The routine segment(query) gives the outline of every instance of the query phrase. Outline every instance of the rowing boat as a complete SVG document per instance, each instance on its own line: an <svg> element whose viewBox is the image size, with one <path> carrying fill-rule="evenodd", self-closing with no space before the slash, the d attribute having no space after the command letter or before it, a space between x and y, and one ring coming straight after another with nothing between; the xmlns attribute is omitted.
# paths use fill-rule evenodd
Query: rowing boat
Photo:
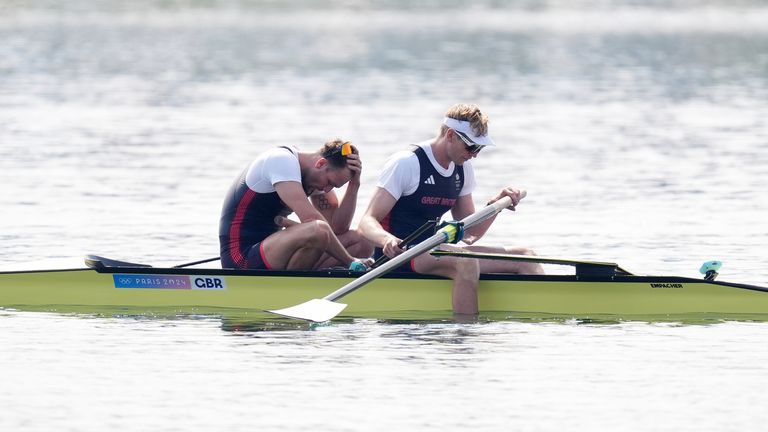
<svg viewBox="0 0 768 432"><path fill-rule="evenodd" d="M97 313L122 310L143 313L219 313L227 311L256 312L284 307L312 298L319 297L357 278L361 274L344 270L296 271L244 270L201 268L159 268L89 256L85 267L73 269L0 272L0 308L24 310ZM549 264L573 265L575 274L559 275L520 275L482 274L478 290L480 314L511 317L535 314L567 318L613 316L625 319L700 315L768 320L768 287L683 277L632 275L613 263L519 257ZM451 316L451 280L432 276L398 272L392 272L373 281L365 288L349 294L343 317L387 318Z"/></svg>

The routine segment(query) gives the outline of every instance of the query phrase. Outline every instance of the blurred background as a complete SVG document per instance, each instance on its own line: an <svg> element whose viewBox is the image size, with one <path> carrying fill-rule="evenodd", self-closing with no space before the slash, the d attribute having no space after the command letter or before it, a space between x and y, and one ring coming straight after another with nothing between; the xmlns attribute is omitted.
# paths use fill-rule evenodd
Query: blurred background
<svg viewBox="0 0 768 432"><path fill-rule="evenodd" d="M447 108L457 102L477 102L490 117L490 132L499 147L481 153L475 161L479 185L474 195L478 206L507 184L530 191L519 210L500 218L484 242L527 245L544 255L616 261L635 273L695 276L702 260L725 260L722 279L764 284L768 279L765 264L768 157L768 4L758 0L450 1L284 1L128 0L0 1L0 268L40 268L56 264L81 266L81 255L95 253L122 259L169 265L218 255L217 227L220 207L229 184L250 160L273 145L296 145L308 151L337 136L354 141L364 157L364 180L356 219L362 214L384 161L392 153L434 135Z"/></svg>
<svg viewBox="0 0 768 432"><path fill-rule="evenodd" d="M696 276L703 260L723 259L720 280L768 285L766 260L768 197L768 2L753 0L526 0L420 1L0 0L0 269L80 267L86 253L157 265L173 265L218 255L218 217L225 192L238 173L261 152L278 145L295 145L310 151L335 136L351 140L360 147L364 168L357 220L371 197L380 169L389 155L436 134L445 111L455 102L477 102L490 117L490 133L499 147L482 151L474 162L479 179L474 201L480 205L508 184L530 192L515 212L500 216L483 242L532 246L541 255L614 261L634 273ZM346 320L311 328L286 326L283 331L262 331L214 317L111 317L33 313L1 309L0 314L0 429L17 431L90 430L146 431L211 430L372 430L676 430L756 430L767 421L762 406L768 366L764 322L714 322L710 325L636 322L602 324L587 320L527 322L514 314L507 320L474 323Z"/></svg>

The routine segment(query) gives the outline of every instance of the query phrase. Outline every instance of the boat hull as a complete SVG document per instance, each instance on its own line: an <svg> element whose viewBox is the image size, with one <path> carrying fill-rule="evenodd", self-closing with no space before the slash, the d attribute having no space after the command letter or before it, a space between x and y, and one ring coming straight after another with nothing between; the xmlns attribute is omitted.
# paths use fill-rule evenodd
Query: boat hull
<svg viewBox="0 0 768 432"><path fill-rule="evenodd" d="M0 273L0 307L27 310L73 311L98 313L106 311L205 313L227 310L258 311L281 308L324 296L354 279L355 275L347 272L286 272L195 269L126 268L103 271L84 269ZM562 317L619 316L623 317L704 314L710 316L765 315L768 320L768 292L764 287L673 277L618 276L591 280L579 279L574 276L539 276L483 275L478 292L480 314L534 314ZM433 316L450 313L452 284L447 279L406 273L393 273L374 281L342 299L349 305L342 316L380 318Z"/></svg>

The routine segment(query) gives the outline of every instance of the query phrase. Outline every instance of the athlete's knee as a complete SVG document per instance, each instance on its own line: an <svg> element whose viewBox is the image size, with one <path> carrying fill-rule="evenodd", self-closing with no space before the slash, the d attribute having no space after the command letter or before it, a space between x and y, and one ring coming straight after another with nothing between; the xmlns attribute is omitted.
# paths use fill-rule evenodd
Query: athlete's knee
<svg viewBox="0 0 768 432"><path fill-rule="evenodd" d="M544 270L540 263L530 262L526 262L522 263L519 263L516 272L520 274L545 274ZM507 253L517 255L537 256L537 253L533 249L522 247L506 247Z"/></svg>
<svg viewBox="0 0 768 432"><path fill-rule="evenodd" d="M524 247L504 247L504 249L507 254L520 255L537 256L537 253L532 249Z"/></svg>
<svg viewBox="0 0 768 432"><path fill-rule="evenodd" d="M329 224L325 221L320 220L316 220L306 223L306 231L304 240L307 245L323 248L330 242L330 236L334 234Z"/></svg>
<svg viewBox="0 0 768 432"><path fill-rule="evenodd" d="M480 271L479 261L475 259L461 258L457 258L454 266L453 267L453 274L450 276L456 281L477 281L479 277Z"/></svg>

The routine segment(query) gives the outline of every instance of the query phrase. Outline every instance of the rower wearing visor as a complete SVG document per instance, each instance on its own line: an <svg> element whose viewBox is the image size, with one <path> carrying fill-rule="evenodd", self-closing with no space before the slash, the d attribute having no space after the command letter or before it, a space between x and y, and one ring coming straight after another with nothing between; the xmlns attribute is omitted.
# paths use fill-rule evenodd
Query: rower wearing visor
<svg viewBox="0 0 768 432"><path fill-rule="evenodd" d="M364 270L369 261L357 257L370 257L373 247L355 230L351 230L350 226L355 210L362 166L357 149L351 143L336 139L328 142L315 152L307 152L288 146L274 148L260 155L237 177L226 196L221 215L219 233L222 266L226 268L247 269L270 269L307 270L341 265L356 270ZM347 184L343 198L339 199L334 190ZM299 222L286 218L290 213L296 213Z"/></svg>
<svg viewBox="0 0 768 432"><path fill-rule="evenodd" d="M458 104L450 108L445 115L437 137L414 145L411 149L394 154L386 163L366 212L360 223L360 232L376 246L375 257L385 255L391 258L404 252L401 241L428 221L438 219L450 210L453 220L460 220L476 212L472 194L475 188L475 173L471 162L482 150L496 145L488 134L488 119L476 105ZM540 264L508 261L479 260L443 256L439 258L424 253L403 266L400 270L449 277L454 280L453 309L456 314L477 314L477 287L480 273L543 274ZM468 250L480 252L533 255L534 251L523 247L489 246L473 245L483 236L494 221L495 216L467 230L463 237L464 246L443 245L446 250ZM523 195L519 189L507 187L490 199L491 203L508 196L513 200L509 210L515 210ZM410 243L416 244L429 237L432 233L427 231Z"/></svg>

